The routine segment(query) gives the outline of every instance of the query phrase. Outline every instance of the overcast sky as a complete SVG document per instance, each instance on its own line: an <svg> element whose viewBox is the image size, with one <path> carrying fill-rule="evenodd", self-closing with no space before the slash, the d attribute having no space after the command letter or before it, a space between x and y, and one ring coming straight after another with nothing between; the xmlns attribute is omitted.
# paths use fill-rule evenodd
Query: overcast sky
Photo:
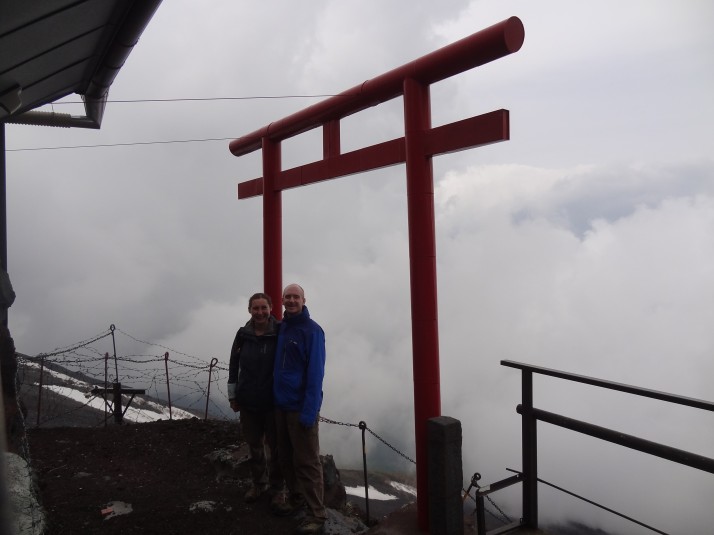
<svg viewBox="0 0 714 535"><path fill-rule="evenodd" d="M714 160L712 153L714 74L714 5L707 0L573 1L275 1L257 2L169 0L161 5L112 87L109 100L321 95L338 93L515 14L523 21L527 36L520 52L432 87L434 126L502 108L510 110L512 140L434 159L442 412L463 421L465 479L478 470L489 483L508 476L505 467L520 468L520 373L499 363L510 359L698 398L714 400ZM7 125L8 269L17 297L8 317L18 351L32 355L87 338L114 325L137 337L226 364L234 333L247 319L247 296L262 289L262 200L237 200L237 183L261 176L260 154L233 158L225 141L32 151L14 149L239 137L320 100L308 97L184 102L109 103L100 132ZM328 358L323 417L355 423L360 420L409 455L414 455L405 168L396 167L283 192L284 282L302 283L311 313L327 332ZM539 425L540 477L672 533L704 534L714 523L714 477L543 424ZM536 377L534 405L714 458L714 415ZM342 121L343 152L403 135L401 98ZM541 495L541 519L580 518L617 533L642 533L638 529L544 488ZM322 452L335 454L340 466L360 466L358 431L322 426ZM283 168L310 162L322 155L319 130L283 144ZM500 498L513 511L519 510L517 493ZM55 111L81 113L81 107L55 104ZM369 455L390 457L374 440Z"/></svg>

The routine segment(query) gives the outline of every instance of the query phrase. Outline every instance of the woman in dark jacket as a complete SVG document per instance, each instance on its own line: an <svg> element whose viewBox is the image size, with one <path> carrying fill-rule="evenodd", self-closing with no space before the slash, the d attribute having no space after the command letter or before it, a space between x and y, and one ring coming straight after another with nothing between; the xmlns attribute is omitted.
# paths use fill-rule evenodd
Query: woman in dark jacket
<svg viewBox="0 0 714 535"><path fill-rule="evenodd" d="M273 410L273 377L274 359L279 323L271 314L272 302L269 296L263 293L256 293L250 298L248 308L251 318L237 333L231 350L228 381L228 395L231 407L235 412L240 411L241 432L250 448L252 485L245 494L245 501L253 502L270 489L274 496L282 490L283 480L277 457L275 424Z"/></svg>

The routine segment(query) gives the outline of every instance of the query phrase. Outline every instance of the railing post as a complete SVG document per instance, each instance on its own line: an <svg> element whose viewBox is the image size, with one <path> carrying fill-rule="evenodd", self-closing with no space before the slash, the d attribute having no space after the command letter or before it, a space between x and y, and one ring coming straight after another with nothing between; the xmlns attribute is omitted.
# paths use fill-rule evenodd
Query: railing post
<svg viewBox="0 0 714 535"><path fill-rule="evenodd" d="M365 493L365 501L367 524L368 526L370 523L370 514L369 505L368 484L367 461L366 454L365 431L367 427L366 422L360 421L358 426L362 432L362 443L363 465L363 470Z"/></svg>
<svg viewBox="0 0 714 535"><path fill-rule="evenodd" d="M477 527L476 531L477 535L486 535L485 508L484 497L477 493L475 498L476 504L476 517Z"/></svg>
<svg viewBox="0 0 714 535"><path fill-rule="evenodd" d="M524 525L536 530L538 526L537 463L537 421L532 415L533 403L533 373L528 370L522 370L522 377L522 458L524 479L523 484L523 521Z"/></svg>

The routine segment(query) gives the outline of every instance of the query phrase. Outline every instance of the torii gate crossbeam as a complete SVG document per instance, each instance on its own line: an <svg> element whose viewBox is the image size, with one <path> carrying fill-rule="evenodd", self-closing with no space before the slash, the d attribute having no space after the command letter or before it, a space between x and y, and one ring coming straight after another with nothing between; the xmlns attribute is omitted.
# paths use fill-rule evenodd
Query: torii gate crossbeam
<svg viewBox="0 0 714 535"><path fill-rule="evenodd" d="M426 421L441 414L438 337L434 204L432 156L475 147L509 139L509 115L507 110L499 110L435 128L431 128L430 85L437 82L518 51L523 43L525 34L521 19L512 17L472 35L264 127L231 142L228 148L237 157L262 148L263 177L238 184L239 199L263 195L264 280L266 293L276 296L282 293L282 235L281 190L406 162L409 242L417 480L417 510L420 530L428 530L428 495ZM405 136L343 154L340 149L340 119L402 95L404 100ZM323 127L323 159L287 170L281 170L281 141L318 127Z"/></svg>

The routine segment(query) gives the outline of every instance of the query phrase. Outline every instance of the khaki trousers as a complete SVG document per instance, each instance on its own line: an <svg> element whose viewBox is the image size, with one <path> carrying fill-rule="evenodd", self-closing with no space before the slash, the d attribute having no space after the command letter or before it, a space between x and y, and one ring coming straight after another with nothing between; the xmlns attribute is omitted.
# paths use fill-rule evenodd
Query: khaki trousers
<svg viewBox="0 0 714 535"><path fill-rule="evenodd" d="M324 521L328 518L324 503L324 488L322 467L319 456L320 451L319 440L319 429L317 421L309 430L300 425L298 412L288 412L276 409L275 416L280 463L287 487L291 494L302 494L306 502L312 517Z"/></svg>

